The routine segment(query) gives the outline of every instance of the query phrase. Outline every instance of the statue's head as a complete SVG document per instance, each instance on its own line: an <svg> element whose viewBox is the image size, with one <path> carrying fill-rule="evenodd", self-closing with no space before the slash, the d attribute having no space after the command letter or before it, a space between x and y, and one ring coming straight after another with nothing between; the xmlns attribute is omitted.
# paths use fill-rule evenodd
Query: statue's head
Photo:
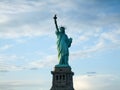
<svg viewBox="0 0 120 90"><path fill-rule="evenodd" d="M60 32L65 33L65 27L61 26L60 28Z"/></svg>

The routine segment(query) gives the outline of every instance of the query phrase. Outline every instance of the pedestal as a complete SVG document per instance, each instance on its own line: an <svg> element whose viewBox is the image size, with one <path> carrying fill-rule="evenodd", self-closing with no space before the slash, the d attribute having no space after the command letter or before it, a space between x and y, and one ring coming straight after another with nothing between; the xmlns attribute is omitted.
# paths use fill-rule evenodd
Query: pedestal
<svg viewBox="0 0 120 90"><path fill-rule="evenodd" d="M73 77L74 73L71 71L71 67L69 66L67 67L55 67L53 72L52 70L51 72L53 76L52 85L52 86L50 90L74 90L73 85Z"/></svg>

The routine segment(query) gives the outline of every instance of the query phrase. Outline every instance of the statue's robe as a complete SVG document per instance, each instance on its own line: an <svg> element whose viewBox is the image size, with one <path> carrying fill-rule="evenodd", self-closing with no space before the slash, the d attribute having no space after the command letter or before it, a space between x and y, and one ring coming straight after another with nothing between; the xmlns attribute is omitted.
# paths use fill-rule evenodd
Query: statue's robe
<svg viewBox="0 0 120 90"><path fill-rule="evenodd" d="M68 36L64 33L57 31L56 30L57 40L57 45L58 53L59 65L67 65L68 63L69 50L68 49L71 45L72 40L68 38Z"/></svg>

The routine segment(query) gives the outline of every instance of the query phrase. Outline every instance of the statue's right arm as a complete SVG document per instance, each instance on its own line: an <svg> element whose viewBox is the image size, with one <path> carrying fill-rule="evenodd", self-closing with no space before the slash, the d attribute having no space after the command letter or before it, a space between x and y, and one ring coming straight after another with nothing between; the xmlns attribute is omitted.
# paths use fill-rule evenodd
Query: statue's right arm
<svg viewBox="0 0 120 90"><path fill-rule="evenodd" d="M57 33L58 31L59 33L59 29L57 23L57 18L55 14L54 19L54 21Z"/></svg>

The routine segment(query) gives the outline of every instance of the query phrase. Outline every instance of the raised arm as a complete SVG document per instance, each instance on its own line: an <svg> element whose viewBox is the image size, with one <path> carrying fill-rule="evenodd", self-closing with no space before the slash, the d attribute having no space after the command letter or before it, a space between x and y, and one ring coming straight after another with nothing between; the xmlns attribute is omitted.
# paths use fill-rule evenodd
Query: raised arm
<svg viewBox="0 0 120 90"><path fill-rule="evenodd" d="M59 29L57 23L57 18L56 13L54 17L53 17L55 25L57 32L59 32Z"/></svg>

